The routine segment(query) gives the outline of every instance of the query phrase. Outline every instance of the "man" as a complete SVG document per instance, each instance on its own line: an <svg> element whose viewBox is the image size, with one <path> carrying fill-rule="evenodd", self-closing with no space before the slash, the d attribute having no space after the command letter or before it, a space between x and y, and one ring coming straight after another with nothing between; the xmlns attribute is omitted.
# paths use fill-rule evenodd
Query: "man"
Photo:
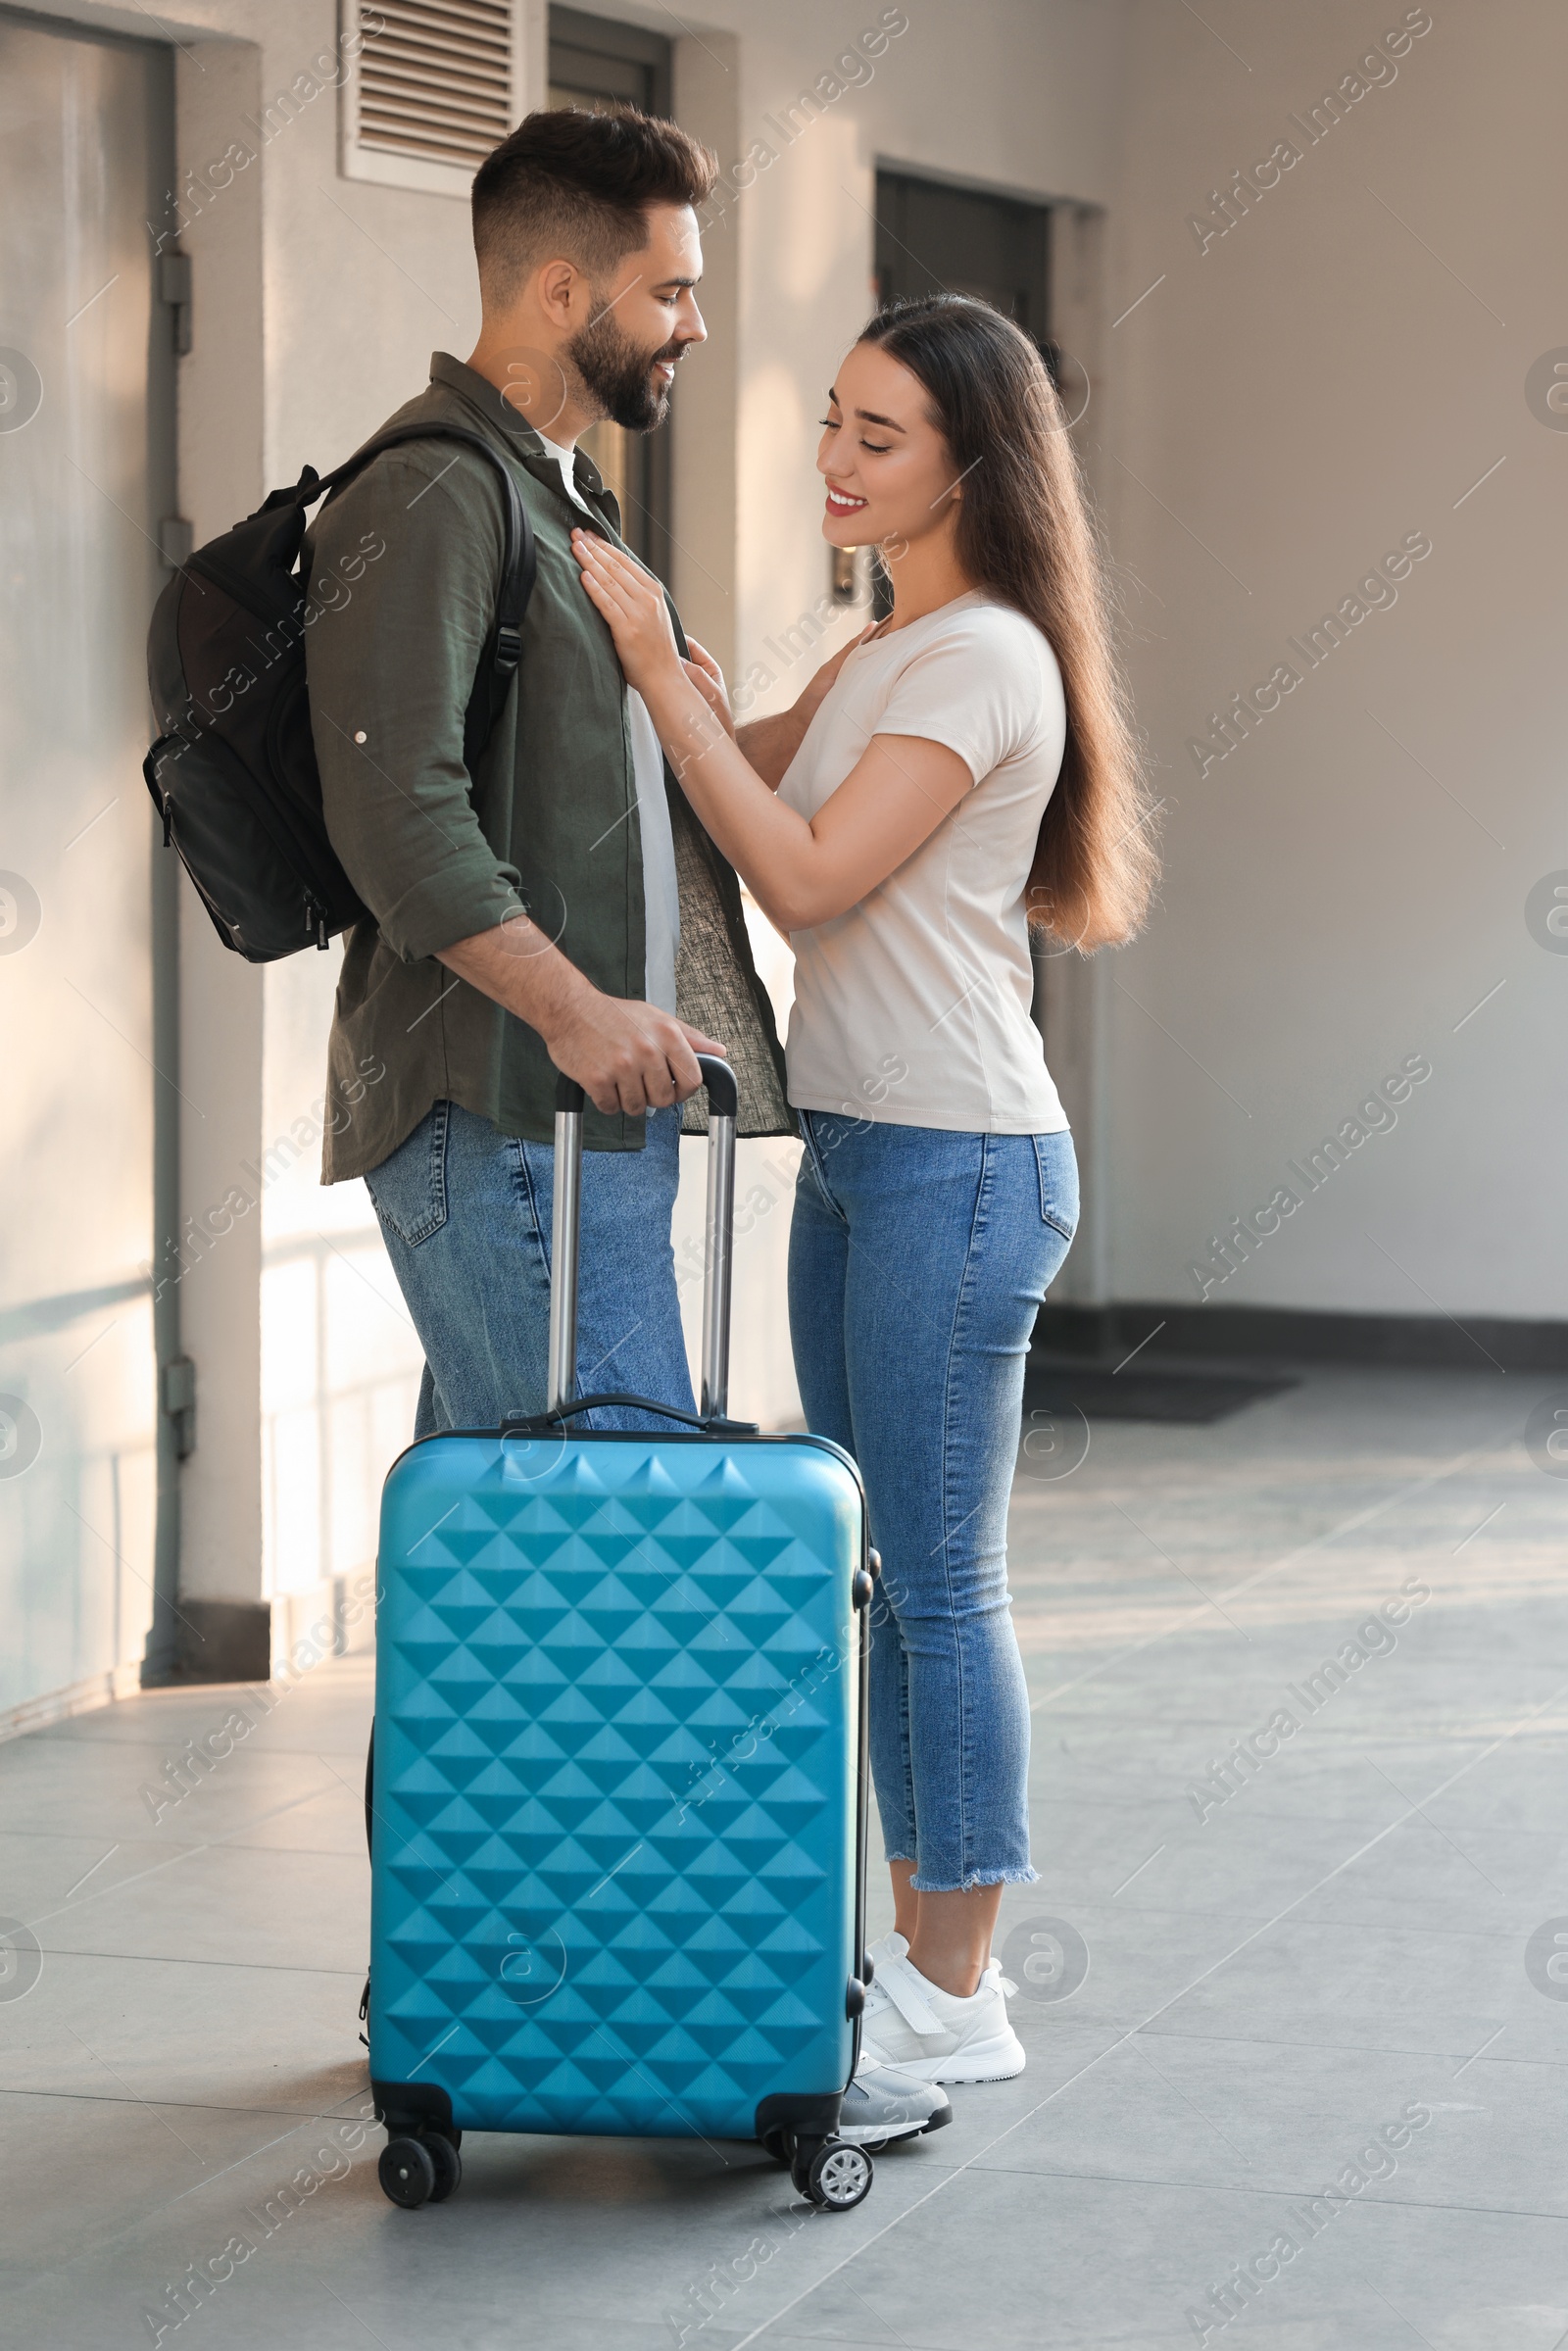
<svg viewBox="0 0 1568 2351"><path fill-rule="evenodd" d="M575 523L618 542L619 511L575 440L600 417L645 432L663 420L676 368L706 334L695 297L702 263L695 209L712 190L715 161L671 122L567 111L534 114L481 166L472 192L483 328L467 363L437 353L428 389L388 421L449 420L480 433L508 458L535 533L538 565L515 684L470 775L463 760L465 715L496 610L503 561L503 497L489 465L451 441L406 444L376 460L322 511L312 536L314 565L384 540L386 554L360 568L349 602L308 639L309 690L328 831L372 919L355 928L345 955L329 1050L331 1105L323 1181L365 1176L426 1362L416 1431L479 1426L545 1408L555 1071L587 1090L578 1357L583 1392L615 1390L692 1405L669 1240L682 1110L699 1084L696 1051L726 1052L740 1078L742 1133L790 1130L772 1011L753 966L735 875L690 813L580 581L568 535ZM356 1074L370 1053L389 1073L369 1094ZM641 1426L647 1416L604 1414L600 1425Z"/></svg>

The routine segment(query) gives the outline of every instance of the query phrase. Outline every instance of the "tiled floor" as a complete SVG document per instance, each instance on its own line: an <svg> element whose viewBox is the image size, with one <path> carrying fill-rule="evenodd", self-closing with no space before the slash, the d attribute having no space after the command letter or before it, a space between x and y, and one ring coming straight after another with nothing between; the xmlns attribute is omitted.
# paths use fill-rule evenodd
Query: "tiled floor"
<svg viewBox="0 0 1568 2351"><path fill-rule="evenodd" d="M1568 1987L1546 1972L1552 1919L1568 1930L1568 1489L1533 1465L1519 1435L1544 1380L1328 1373L1211 1430L1103 1424L1071 1476L1018 1478L1012 1576L1035 1704L1036 1886L1010 1892L1003 1918L1030 2068L1016 2082L955 2093L956 2127L880 2160L872 2197L851 2216L812 2214L755 2148L469 2137L459 2196L410 2216L377 2188L357 2023L368 1893L358 1788L371 1687L365 1660L329 1661L284 1696L197 1790L154 1819L143 1793L186 1739L223 1722L236 1692L143 1697L0 1748L0 1908L31 1925L43 1961L0 1980L0 2343L26 2346L514 2346L967 2351L1248 2342L1296 2351L1554 2351L1568 2328ZM1200 1817L1192 1785L1283 1709L1303 1727ZM1304 1688L1385 1602L1404 1597L1406 1620L1363 1639L1342 1688Z"/></svg>

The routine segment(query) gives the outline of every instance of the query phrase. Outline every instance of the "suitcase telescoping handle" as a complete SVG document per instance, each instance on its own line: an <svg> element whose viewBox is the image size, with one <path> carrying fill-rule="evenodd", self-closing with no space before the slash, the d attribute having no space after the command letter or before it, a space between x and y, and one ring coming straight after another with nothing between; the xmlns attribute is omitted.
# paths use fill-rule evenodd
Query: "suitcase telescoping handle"
<svg viewBox="0 0 1568 2351"><path fill-rule="evenodd" d="M727 1408L732 1275L734 1172L738 1088L732 1067L719 1057L699 1053L698 1062L708 1096L710 1140L705 1239L705 1266L700 1416L704 1421L724 1418ZM572 1404L575 1390L584 1090L578 1083L561 1075L556 1092L552 1266L548 1369L548 1412L555 1416Z"/></svg>

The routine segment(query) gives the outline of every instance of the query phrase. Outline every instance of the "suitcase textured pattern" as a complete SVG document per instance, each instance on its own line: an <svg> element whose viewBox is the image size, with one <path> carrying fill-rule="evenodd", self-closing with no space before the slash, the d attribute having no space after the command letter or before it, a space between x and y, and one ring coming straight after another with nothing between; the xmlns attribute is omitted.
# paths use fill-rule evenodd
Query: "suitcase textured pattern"
<svg viewBox="0 0 1568 2351"><path fill-rule="evenodd" d="M514 2131L778 2138L785 2150L829 2139L855 2057L861 1984L864 1843L863 1612L870 1593L863 1494L852 1462L826 1440L760 1435L725 1418L733 1078L704 1057L710 1097L710 1284L705 1308L704 1423L654 1436L581 1430L568 1418L422 1440L395 1463L383 1494L378 1583L369 2040L376 2106L393 2132ZM553 1410L574 1394L575 1231L572 1133L558 1117L556 1252L551 1383Z"/></svg>
<svg viewBox="0 0 1568 2351"><path fill-rule="evenodd" d="M846 1984L856 1974L854 1628L847 1572L861 1543L859 1488L841 1456L810 1443L607 1437L566 1442L435 1438L406 1454L389 1484L383 1510L378 1649L371 2068L377 2081L441 2083L460 2128L752 2137L759 2106L770 2093L842 2091L852 2065Z"/></svg>

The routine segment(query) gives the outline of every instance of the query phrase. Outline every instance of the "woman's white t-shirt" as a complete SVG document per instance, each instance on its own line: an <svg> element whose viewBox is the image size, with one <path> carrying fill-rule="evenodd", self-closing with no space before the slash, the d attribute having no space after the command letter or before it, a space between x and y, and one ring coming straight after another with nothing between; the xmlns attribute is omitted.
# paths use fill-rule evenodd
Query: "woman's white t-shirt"
<svg viewBox="0 0 1568 2351"><path fill-rule="evenodd" d="M874 735L925 737L956 751L975 779L969 792L906 861L852 909L795 934L796 991L788 1037L789 1101L797 1107L841 1112L886 1123L997 1134L1060 1132L1067 1126L1031 1014L1034 979L1024 900L1043 813L1057 779L1065 738L1065 706L1057 662L1048 640L1024 615L974 591L849 654L779 786L779 798L810 820L855 767Z"/></svg>

